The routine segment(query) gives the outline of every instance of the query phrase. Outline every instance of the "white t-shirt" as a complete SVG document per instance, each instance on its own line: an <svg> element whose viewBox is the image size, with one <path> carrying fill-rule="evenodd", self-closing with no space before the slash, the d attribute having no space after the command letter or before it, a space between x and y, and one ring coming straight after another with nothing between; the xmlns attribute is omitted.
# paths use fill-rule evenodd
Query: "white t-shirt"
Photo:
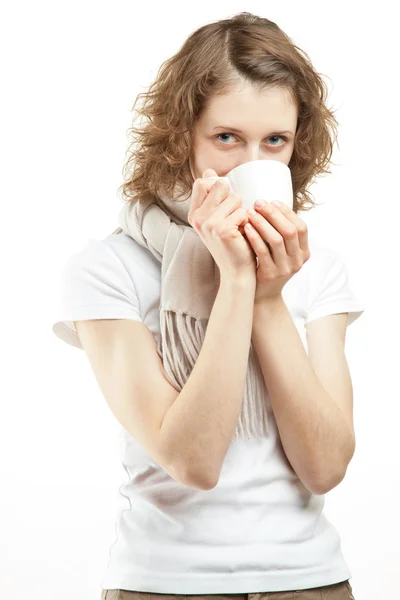
<svg viewBox="0 0 400 600"><path fill-rule="evenodd" d="M116 521L116 540L111 544L109 559L101 588L172 594L220 594L296 590L333 584L351 578L351 573L342 555L340 539L336 530L323 513L324 496L311 494L300 481L284 454L274 416L269 412L270 434L263 440L233 440L226 455L217 486L208 491L198 490L176 482L136 441L121 425L121 461L127 476L120 489L122 507ZM61 272L60 307L52 328L57 336L71 345L82 348L73 324L74 320L118 318L138 320L146 325L157 340L160 335L159 314L161 265L151 253L125 234L111 234L102 240L90 240L87 246L70 257ZM307 352L305 324L324 315L347 312L350 325L365 309L350 289L347 268L337 252L316 242L309 236L311 257L283 288L282 294Z"/></svg>

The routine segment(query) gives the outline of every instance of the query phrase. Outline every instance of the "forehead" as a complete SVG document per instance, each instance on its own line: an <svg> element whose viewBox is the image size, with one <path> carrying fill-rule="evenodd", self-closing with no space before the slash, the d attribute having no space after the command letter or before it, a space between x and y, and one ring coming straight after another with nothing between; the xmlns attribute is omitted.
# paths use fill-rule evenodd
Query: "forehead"
<svg viewBox="0 0 400 600"><path fill-rule="evenodd" d="M246 85L234 89L222 95L216 95L209 99L201 117L202 122L211 128L227 124L242 130L255 125L259 127L260 123L267 128L271 127L277 129L288 129L295 128L297 120L297 107L289 91L285 89L265 89L260 91L254 86Z"/></svg>

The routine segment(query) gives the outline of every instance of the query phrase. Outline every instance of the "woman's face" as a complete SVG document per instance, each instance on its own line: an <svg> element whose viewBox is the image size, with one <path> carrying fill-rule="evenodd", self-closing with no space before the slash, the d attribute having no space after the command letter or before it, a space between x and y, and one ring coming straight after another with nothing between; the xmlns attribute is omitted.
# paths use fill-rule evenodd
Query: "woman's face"
<svg viewBox="0 0 400 600"><path fill-rule="evenodd" d="M227 94L213 97L209 102L196 122L194 130L194 174L196 179L201 177L205 169L212 168L221 177L225 176L229 171L243 163L255 160L276 160L288 164L292 155L297 121L297 108L287 90L273 89L260 92L251 84L243 83L240 88Z"/></svg>

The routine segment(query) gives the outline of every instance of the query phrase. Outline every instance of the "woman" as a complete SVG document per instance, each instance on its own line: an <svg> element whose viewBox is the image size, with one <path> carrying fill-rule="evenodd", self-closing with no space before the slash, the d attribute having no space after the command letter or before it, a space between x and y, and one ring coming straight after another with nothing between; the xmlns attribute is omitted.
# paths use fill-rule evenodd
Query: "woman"
<svg viewBox="0 0 400 600"><path fill-rule="evenodd" d="M328 172L337 122L325 104L326 87L307 57L274 22L243 12L229 19L209 24L192 33L177 54L164 63L139 112L148 121L131 131L137 136L129 158L123 192L127 199L119 217L120 228L73 255L63 270L61 315L52 330L63 340L85 350L102 392L121 428L123 443L122 463L128 479L120 488L125 501L116 522L116 533L102 587L102 600L130 599L142 595L244 597L353 599L349 570L342 555L338 533L323 514L324 494L341 482L354 451L351 381L344 352L345 330L365 309L349 288L347 269L337 252L308 239L307 227L297 213L315 206L307 187L317 174ZM290 168L294 190L293 209L268 203L250 212L241 208L241 199L211 177L222 176L240 164L259 159L283 161Z"/></svg>

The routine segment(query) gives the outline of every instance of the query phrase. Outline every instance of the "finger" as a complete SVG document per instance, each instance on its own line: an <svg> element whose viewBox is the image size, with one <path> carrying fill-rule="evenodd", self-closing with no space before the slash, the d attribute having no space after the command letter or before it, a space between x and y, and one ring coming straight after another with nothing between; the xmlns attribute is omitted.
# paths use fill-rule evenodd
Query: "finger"
<svg viewBox="0 0 400 600"><path fill-rule="evenodd" d="M299 238L299 244L304 253L309 251L308 240L308 228L306 223L290 208L285 204L281 204L280 209L283 214L297 227L297 234Z"/></svg>
<svg viewBox="0 0 400 600"><path fill-rule="evenodd" d="M219 214L223 216L225 228L228 230L236 228L240 231L240 226L243 226L244 218L244 214L245 212L243 208L239 206L234 210L228 205L227 209ZM232 205L232 202L229 203Z"/></svg>
<svg viewBox="0 0 400 600"><path fill-rule="evenodd" d="M296 227L299 242L299 246L302 251L306 252L309 250L308 229L307 224L288 206L284 203L281 202L279 206L274 205L275 209L280 211L278 212L284 216Z"/></svg>
<svg viewBox="0 0 400 600"><path fill-rule="evenodd" d="M250 222L258 233L263 242L269 244L270 252L277 267L282 268L287 264L288 258L284 239L278 229L271 224L267 218L260 214L252 215L251 211L248 211Z"/></svg>
<svg viewBox="0 0 400 600"><path fill-rule="evenodd" d="M285 250L285 254L291 257L297 257L299 250L299 239L296 225L280 210L280 207L276 207L267 201L262 207L255 207L256 215L253 215L253 220L257 220L257 227L261 228L260 233L264 238L264 232L268 234L268 230L272 234L271 225L280 235L275 240L275 244L273 250L280 245L282 237ZM275 253L274 258L279 260L279 256ZM281 259L285 260L282 254ZM291 210L287 207L289 212Z"/></svg>
<svg viewBox="0 0 400 600"><path fill-rule="evenodd" d="M226 201L233 200L234 204L240 206L241 203L239 198L231 193L231 189L228 180L220 178L214 184L206 196L201 206L206 212L218 210L224 217L231 213L231 208L227 207ZM207 178L203 181L207 182ZM244 208L243 213L245 213Z"/></svg>
<svg viewBox="0 0 400 600"><path fill-rule="evenodd" d="M252 225L253 224L248 223L245 227L245 233L260 263L262 263L263 267L270 268L275 267L274 261L269 248L263 239L258 232Z"/></svg>
<svg viewBox="0 0 400 600"><path fill-rule="evenodd" d="M204 178L199 178L195 180L193 185L191 198L190 209L191 214L203 204L209 193L212 188L218 180L218 179L214 179L215 175L218 178L218 175L214 174ZM209 172L216 173L212 169L208 169L202 174Z"/></svg>
<svg viewBox="0 0 400 600"><path fill-rule="evenodd" d="M242 235L246 234L245 233L245 229L244 231L245 226L249 221L249 219L247 214L246 212L246 217L240 226L239 225L239 230Z"/></svg>

